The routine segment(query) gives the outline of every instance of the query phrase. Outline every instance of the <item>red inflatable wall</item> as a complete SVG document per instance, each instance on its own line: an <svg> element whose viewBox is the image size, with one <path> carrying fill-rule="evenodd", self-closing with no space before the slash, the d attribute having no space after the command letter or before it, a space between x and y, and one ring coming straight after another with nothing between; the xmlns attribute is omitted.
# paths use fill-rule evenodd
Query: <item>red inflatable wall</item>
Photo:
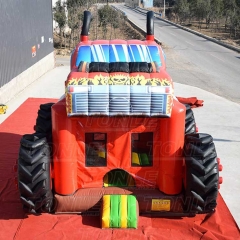
<svg viewBox="0 0 240 240"><path fill-rule="evenodd" d="M158 188L163 192L167 194L177 194L181 192L182 178L182 151L184 139L185 113L184 106L174 99L172 118L146 118L122 117L67 117L65 99L63 100L55 104L52 109L53 127L54 155L54 181L56 193L66 195L74 193L78 188L99 187L103 187L103 181L105 174L114 169L122 169L128 172L134 178L136 187L154 188ZM132 166L131 157L132 152L131 145L131 133L143 133L148 132L153 133L152 166ZM85 133L105 133L107 137L106 142L106 165L97 167L91 166L87 166L85 159L86 154Z"/></svg>

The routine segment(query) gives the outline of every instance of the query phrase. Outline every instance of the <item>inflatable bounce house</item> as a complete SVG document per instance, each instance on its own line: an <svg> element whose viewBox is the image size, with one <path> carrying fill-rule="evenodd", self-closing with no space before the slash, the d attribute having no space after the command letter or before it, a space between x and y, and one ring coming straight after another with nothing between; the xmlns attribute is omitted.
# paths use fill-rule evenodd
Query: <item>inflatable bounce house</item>
<svg viewBox="0 0 240 240"><path fill-rule="evenodd" d="M212 137L207 134L197 133L194 116L190 106L180 103L174 95L172 79L166 71L164 51L154 40L154 33L153 12L147 12L147 29L146 40L101 40L89 41L88 36L91 18L90 12L85 11L80 43L76 47L71 57L71 70L65 83L65 96L56 103L41 104L33 134L26 134L21 138L18 163L18 187L23 207L27 212L38 213L44 212L55 213L61 213L68 212L86 214L92 213L99 214L102 228L137 228L139 214L144 214L162 216L184 216L210 212L215 210L220 180L219 173L221 166L218 159Z"/></svg>

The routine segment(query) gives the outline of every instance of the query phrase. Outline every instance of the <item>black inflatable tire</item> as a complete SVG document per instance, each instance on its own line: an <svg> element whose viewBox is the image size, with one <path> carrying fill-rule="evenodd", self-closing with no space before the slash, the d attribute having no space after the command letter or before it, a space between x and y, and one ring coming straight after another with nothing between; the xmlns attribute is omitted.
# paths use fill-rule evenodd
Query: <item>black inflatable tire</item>
<svg viewBox="0 0 240 240"><path fill-rule="evenodd" d="M38 115L36 120L36 124L34 127L34 131L35 129L36 133L42 133L47 139L48 143L50 147L51 155L52 157L52 125L51 112L51 108L54 103L45 103L47 104L42 104L41 103L40 108L38 111Z"/></svg>
<svg viewBox="0 0 240 240"><path fill-rule="evenodd" d="M196 125L194 115L192 110L190 106L191 105L185 104L184 104L186 108L186 112L185 125L185 134L189 134L196 133Z"/></svg>
<svg viewBox="0 0 240 240"><path fill-rule="evenodd" d="M54 103L48 103L44 104L41 104L40 107L36 121L36 126L35 124L34 129L36 132L43 133L48 133L52 131L51 114L51 108Z"/></svg>
<svg viewBox="0 0 240 240"><path fill-rule="evenodd" d="M187 212L200 213L205 213L212 212L215 208L217 204L216 200L218 193L218 189L219 173L218 169L217 156L212 136L208 134L202 134L190 134L185 136L185 145L184 149L185 155L186 172L185 187L185 209Z"/></svg>
<svg viewBox="0 0 240 240"><path fill-rule="evenodd" d="M47 141L43 134L36 133L32 134L27 134L23 136L20 142L20 146L18 162L18 186L20 194L20 198L23 205L24 210L32 213L51 212L53 205L53 196L51 188L50 163L51 165L50 149L48 145Z"/></svg>

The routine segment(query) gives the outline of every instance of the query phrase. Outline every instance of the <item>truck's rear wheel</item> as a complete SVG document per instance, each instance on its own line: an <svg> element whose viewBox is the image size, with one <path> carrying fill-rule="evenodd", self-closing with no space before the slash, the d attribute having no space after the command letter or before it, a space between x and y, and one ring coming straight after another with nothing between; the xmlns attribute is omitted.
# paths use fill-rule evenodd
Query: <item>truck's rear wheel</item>
<svg viewBox="0 0 240 240"><path fill-rule="evenodd" d="M32 134L27 134L23 136L20 142L20 146L18 164L18 186L20 194L20 198L24 209L29 212L35 213L44 212L51 212L53 204L53 196L51 188L50 163L51 165L50 149L46 139L43 135L38 133Z"/></svg>
<svg viewBox="0 0 240 240"><path fill-rule="evenodd" d="M189 212L199 213L203 213L210 212L214 210L217 204L216 200L218 193L219 173L218 169L217 156L212 136L205 134L190 134L185 136L185 148L184 146L185 158L186 176L185 183L185 210Z"/></svg>
<svg viewBox="0 0 240 240"><path fill-rule="evenodd" d="M51 112L51 108L54 103L45 103L47 104L42 104L41 103L40 108L38 111L38 115L36 121L36 125L34 126L34 130L38 133L43 133L46 137L49 144L51 145L52 141L52 125Z"/></svg>
<svg viewBox="0 0 240 240"><path fill-rule="evenodd" d="M192 110L190 106L191 105L185 104L184 104L186 108L186 112L185 125L185 134L189 134L196 133L196 125L194 115Z"/></svg>

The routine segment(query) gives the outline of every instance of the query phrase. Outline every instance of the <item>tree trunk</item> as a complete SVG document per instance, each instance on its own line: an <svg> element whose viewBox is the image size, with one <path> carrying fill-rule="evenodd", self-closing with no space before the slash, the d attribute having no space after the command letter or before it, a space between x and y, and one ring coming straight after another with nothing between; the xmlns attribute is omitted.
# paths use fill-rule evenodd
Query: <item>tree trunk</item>
<svg viewBox="0 0 240 240"><path fill-rule="evenodd" d="M62 29L60 27L60 49L62 49Z"/></svg>
<svg viewBox="0 0 240 240"><path fill-rule="evenodd" d="M227 29L227 22L228 16L226 16L225 21L225 33Z"/></svg>
<svg viewBox="0 0 240 240"><path fill-rule="evenodd" d="M110 34L110 41L112 38L112 28L113 28L111 23Z"/></svg>

